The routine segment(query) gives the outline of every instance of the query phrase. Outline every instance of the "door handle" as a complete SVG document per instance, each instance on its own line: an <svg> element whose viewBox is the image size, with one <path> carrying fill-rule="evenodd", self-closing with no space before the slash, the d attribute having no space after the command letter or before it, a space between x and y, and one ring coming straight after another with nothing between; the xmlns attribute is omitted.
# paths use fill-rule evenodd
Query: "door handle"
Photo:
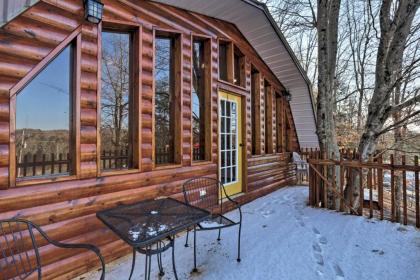
<svg viewBox="0 0 420 280"><path fill-rule="evenodd" d="M239 146L242 147L244 146L243 143L240 143Z"/></svg>

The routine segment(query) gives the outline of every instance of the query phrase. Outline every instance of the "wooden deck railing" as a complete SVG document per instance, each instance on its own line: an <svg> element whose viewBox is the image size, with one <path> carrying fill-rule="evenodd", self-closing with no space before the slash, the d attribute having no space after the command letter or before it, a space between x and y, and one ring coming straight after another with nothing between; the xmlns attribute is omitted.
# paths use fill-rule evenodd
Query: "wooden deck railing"
<svg viewBox="0 0 420 280"><path fill-rule="evenodd" d="M315 207L335 208L335 204L327 203L328 200L338 201L337 211L345 211L359 215L364 215L370 218L375 217L405 224L414 224L420 228L420 200L419 177L420 169L418 155L408 162L405 155L399 156L391 155L385 163L380 153L375 156L371 156L366 163L359 160L357 152L347 150L339 156L339 160L335 160L317 151L308 152L309 174L309 204ZM358 203L354 202L352 193L348 194L349 200L344 199L344 192L346 187L353 184L354 179L360 193ZM355 205L359 205L356 210Z"/></svg>

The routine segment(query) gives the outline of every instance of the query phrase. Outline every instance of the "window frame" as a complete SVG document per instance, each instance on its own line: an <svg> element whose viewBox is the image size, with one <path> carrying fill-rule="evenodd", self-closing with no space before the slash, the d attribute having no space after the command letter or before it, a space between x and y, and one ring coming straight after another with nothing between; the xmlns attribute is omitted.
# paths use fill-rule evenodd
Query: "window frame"
<svg viewBox="0 0 420 280"><path fill-rule="evenodd" d="M9 172L9 187L21 187L46 183L67 181L77 179L80 173L80 79L81 67L80 69L81 59L81 28L78 28L62 42L34 68L14 87L10 91L10 108L9 112L10 120L9 126L10 132L9 164L8 168ZM16 150L16 141L15 137L16 129L17 95L48 66L69 46L71 47L70 62L71 66L70 73L70 93L73 95L69 99L70 110L69 131L69 153L73 159L69 168L70 172L67 174L53 174L42 176L29 176L20 178L16 177L17 173Z"/></svg>
<svg viewBox="0 0 420 280"><path fill-rule="evenodd" d="M231 83L229 84L234 84L234 60L233 62L234 54L234 45L232 41L220 38L218 40L218 80L224 82ZM221 77L221 66L220 68L221 63L220 48L221 44L226 45L226 79L225 79Z"/></svg>
<svg viewBox="0 0 420 280"><path fill-rule="evenodd" d="M103 21L98 26L98 54L97 58L98 66L97 75L98 75L97 98L97 172L97 176L128 174L140 172L141 167L140 164L140 140L141 142L140 127L141 123L139 118L140 112L140 101L141 97L140 90L141 85L140 80L141 54L140 55L141 45L141 35L142 31L141 26L135 25L130 25ZM129 114L129 156L128 161L131 162L131 168L117 169L101 169L101 115L102 77L102 32L129 33L130 35L130 100Z"/></svg>
<svg viewBox="0 0 420 280"><path fill-rule="evenodd" d="M276 114L276 152L279 153L283 153L286 151L285 146L285 128L286 124L285 113L285 99L282 93L278 91L275 92Z"/></svg>
<svg viewBox="0 0 420 280"><path fill-rule="evenodd" d="M193 69L193 65L194 61L193 52L194 42L199 41L203 43L204 51L204 61L205 65L204 76L205 74L204 83L204 117L203 115L204 123L205 142L204 147L204 159L200 160L194 160L193 155L193 147L194 142L193 135L193 116L192 118L193 95L192 93L193 85L191 84L191 151L191 159L192 165L194 165L211 162L212 160L212 153L211 149L212 141L212 124L211 119L212 97L211 99L212 91L212 60L211 62L212 50L211 51L212 38L209 36L197 35L193 34L191 43L192 45L191 53L192 51L191 60L191 69ZM191 83L193 82L193 78L191 78Z"/></svg>
<svg viewBox="0 0 420 280"><path fill-rule="evenodd" d="M234 45L233 48L233 76L233 84L239 87L245 88L246 84L246 69L245 71L246 63L246 57L238 47L238 46ZM239 81L237 81L237 71L239 71L239 76L238 74ZM238 57L238 61L236 61L236 57ZM237 65L238 67L240 69L237 69ZM235 64L238 63L238 65Z"/></svg>
<svg viewBox="0 0 420 280"><path fill-rule="evenodd" d="M182 144L183 140L182 133L182 81L183 72L182 66L183 62L182 55L182 33L179 31L154 27L153 30L153 85L152 116L152 170L157 170L174 168L182 166ZM155 77L156 49L156 37L168 37L174 40L173 60L174 66L174 73L172 73L173 77L171 77L172 81L173 94L175 94L174 101L175 106L174 115L175 120L174 125L174 162L170 163L156 164L156 134L155 103L156 81Z"/></svg>
<svg viewBox="0 0 420 280"><path fill-rule="evenodd" d="M261 155L261 72L251 63L251 86L250 90L251 104L251 155L254 156ZM255 78L255 86L252 85Z"/></svg>
<svg viewBox="0 0 420 280"><path fill-rule="evenodd" d="M264 154L266 155L273 154L273 87L269 81L265 79L264 80L264 115L265 113L264 122L265 122L264 129L265 142L264 149Z"/></svg>

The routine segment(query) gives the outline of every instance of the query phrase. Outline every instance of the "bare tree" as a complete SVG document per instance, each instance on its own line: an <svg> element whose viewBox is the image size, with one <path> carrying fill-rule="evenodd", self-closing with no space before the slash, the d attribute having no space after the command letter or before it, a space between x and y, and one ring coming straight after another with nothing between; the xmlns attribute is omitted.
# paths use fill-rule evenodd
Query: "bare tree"
<svg viewBox="0 0 420 280"><path fill-rule="evenodd" d="M374 91L368 109L368 114L363 134L359 143L359 150L363 160L367 160L369 155L374 153L378 136L384 133L384 126L389 117L395 112L403 109L419 101L420 98L417 96L393 106L390 101L392 93L401 79L405 76L401 69L404 52L414 17L419 6L420 0L402 0L394 5L392 0L383 0L380 11L380 40L377 55ZM411 70L420 58L418 58L407 68ZM415 114L420 113L416 111Z"/></svg>

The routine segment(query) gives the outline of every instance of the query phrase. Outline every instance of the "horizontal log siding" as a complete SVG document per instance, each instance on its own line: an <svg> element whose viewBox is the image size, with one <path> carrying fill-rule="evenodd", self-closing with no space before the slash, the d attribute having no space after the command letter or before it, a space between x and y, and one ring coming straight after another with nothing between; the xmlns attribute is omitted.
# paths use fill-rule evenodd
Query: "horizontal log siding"
<svg viewBox="0 0 420 280"><path fill-rule="evenodd" d="M87 242L99 246L107 262L128 254L131 250L94 216L97 211L118 205L161 196L180 197L182 183L194 176L206 176L217 177L218 147L218 38L230 39L238 46L246 57L244 107L244 136L247 158L244 162L246 193L237 198L241 203L245 203L295 181L294 167L288 161L289 154L279 154L251 157L251 118L250 81L251 63L257 67L261 74L261 104L263 109L263 78L267 79L278 91L281 85L234 26L200 15L146 1L102 1L105 5L104 21L141 26L140 41L140 83L138 89L140 95L139 110L140 129L139 150L139 172L98 177L98 150L97 140L99 71L99 34L97 26L84 21L82 1L62 0L43 0L0 29L0 190L0 205L0 219L14 217L26 218L42 226L53 239L69 242ZM76 176L70 180L46 182L18 187L11 186L13 170L10 160L10 127L14 117L10 112L10 98L24 86L29 73L70 36L74 34L75 30L80 30L75 39L80 43L80 79L79 87L75 90L80 96L80 105L77 111L79 124L77 133L80 145L76 149L79 160ZM181 94L182 98L182 144L181 167L155 171L153 165L153 27L181 32L182 72ZM211 160L197 165L191 162L191 34L211 37ZM37 242L41 247L44 279L69 279L97 267L99 263L92 253L79 250L62 250L49 245L38 235ZM264 139L263 131L264 111L261 109L261 139ZM293 147L299 147L293 131ZM260 148L264 152L264 142Z"/></svg>

